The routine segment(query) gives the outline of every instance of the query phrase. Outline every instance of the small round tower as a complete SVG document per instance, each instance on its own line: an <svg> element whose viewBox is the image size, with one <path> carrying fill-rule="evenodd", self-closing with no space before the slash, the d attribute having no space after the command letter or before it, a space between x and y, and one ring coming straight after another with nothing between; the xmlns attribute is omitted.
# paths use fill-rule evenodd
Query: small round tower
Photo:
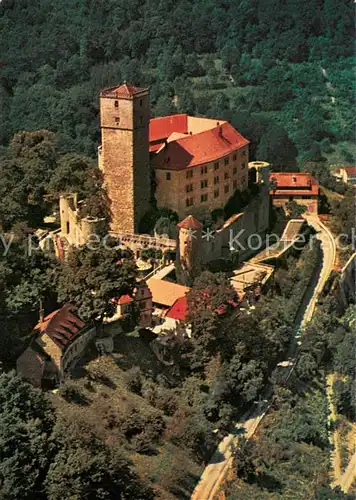
<svg viewBox="0 0 356 500"><path fill-rule="evenodd" d="M266 162L260 161L254 161L248 163L249 175L250 177L255 183L260 184L264 184L268 187L269 181L270 164Z"/></svg>
<svg viewBox="0 0 356 500"><path fill-rule="evenodd" d="M178 243L177 247L178 257L182 270L190 277L196 276L201 271L202 247L202 227L200 222L190 214L184 220L177 224L178 232Z"/></svg>

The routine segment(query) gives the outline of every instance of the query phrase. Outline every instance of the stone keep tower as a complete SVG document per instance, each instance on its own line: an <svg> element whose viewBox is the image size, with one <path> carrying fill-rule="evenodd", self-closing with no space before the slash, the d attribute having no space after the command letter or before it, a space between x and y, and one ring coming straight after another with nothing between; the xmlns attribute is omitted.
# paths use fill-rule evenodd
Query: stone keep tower
<svg viewBox="0 0 356 500"><path fill-rule="evenodd" d="M103 90L100 94L100 116L102 141L99 164L103 171L105 184L110 202L111 218L111 231L118 233L137 233L140 220L149 208L150 192L149 143L149 90L135 87L124 84L120 86Z"/></svg>
<svg viewBox="0 0 356 500"><path fill-rule="evenodd" d="M184 220L177 224L178 232L178 243L177 248L179 261L183 271L191 278L193 278L200 273L202 260L202 249L201 245L202 239L202 227L199 221L190 215L184 219Z"/></svg>

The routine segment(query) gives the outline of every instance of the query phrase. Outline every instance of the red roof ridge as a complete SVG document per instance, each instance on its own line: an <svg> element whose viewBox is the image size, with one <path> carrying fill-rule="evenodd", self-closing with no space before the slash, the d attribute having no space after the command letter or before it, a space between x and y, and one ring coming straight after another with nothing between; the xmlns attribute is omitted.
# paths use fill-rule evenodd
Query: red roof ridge
<svg viewBox="0 0 356 500"><path fill-rule="evenodd" d="M173 169L183 169L189 167L201 165L222 158L230 153L247 145L250 142L244 137L228 122L223 122L215 127L192 134L188 134L184 137L166 143L165 147L158 152L153 160L153 164L156 168Z"/></svg>
<svg viewBox="0 0 356 500"><path fill-rule="evenodd" d="M164 142L164 139L168 138L171 133L173 132L188 133L188 115L183 113L184 114L179 114L169 115L161 117L157 117L150 120L149 125L149 139L150 143L158 141ZM151 143L151 148L153 147Z"/></svg>
<svg viewBox="0 0 356 500"><path fill-rule="evenodd" d="M346 172L348 174L356 174L356 166L345 166L347 167L342 167Z"/></svg>
<svg viewBox="0 0 356 500"><path fill-rule="evenodd" d="M187 319L188 309L188 304L187 295L184 296L177 299L176 299L172 306L169 308L165 315L167 317L177 320L184 321Z"/></svg>
<svg viewBox="0 0 356 500"><path fill-rule="evenodd" d="M126 82L125 83L117 87L113 87L105 89L101 91L101 95L105 97L105 96L120 97L132 97L137 94L147 91L147 89L134 86L135 85L127 85Z"/></svg>
<svg viewBox="0 0 356 500"><path fill-rule="evenodd" d="M162 116L156 117L150 119L150 122L154 122L160 120L174 119L178 117L188 117L188 114L186 113L177 113L175 114Z"/></svg>
<svg viewBox="0 0 356 500"><path fill-rule="evenodd" d="M118 300L117 301L118 304L121 305L127 304L133 302L133 298L130 295L126 294L121 296L120 296Z"/></svg>
<svg viewBox="0 0 356 500"><path fill-rule="evenodd" d="M200 222L193 216L192 215L188 215L185 219L177 224L177 227L180 229L201 229L202 226Z"/></svg>
<svg viewBox="0 0 356 500"><path fill-rule="evenodd" d="M63 350L74 336L86 325L74 312L77 309L71 304L65 304L63 307L51 313L45 317L43 321L39 322L33 329L41 334L46 334Z"/></svg>

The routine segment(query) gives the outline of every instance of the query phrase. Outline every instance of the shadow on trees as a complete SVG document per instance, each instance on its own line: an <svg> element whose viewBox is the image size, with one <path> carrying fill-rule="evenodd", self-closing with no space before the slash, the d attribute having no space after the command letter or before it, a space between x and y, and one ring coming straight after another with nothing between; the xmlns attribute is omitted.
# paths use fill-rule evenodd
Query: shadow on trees
<svg viewBox="0 0 356 500"><path fill-rule="evenodd" d="M60 391L61 396L69 403L72 403L77 404L81 406L87 406L90 404L90 400L81 392L79 388L70 386L71 385L68 385L61 388Z"/></svg>
<svg viewBox="0 0 356 500"><path fill-rule="evenodd" d="M108 376L95 374L94 378L93 376L94 381L103 385L111 389L115 389L117 388L117 384L110 378Z"/></svg>
<svg viewBox="0 0 356 500"><path fill-rule="evenodd" d="M216 451L212 457L210 461L210 463L216 464L214 463L220 463L224 461L225 460L225 456L219 451Z"/></svg>
<svg viewBox="0 0 356 500"><path fill-rule="evenodd" d="M194 489L199 479L199 476L191 474L188 474L180 479L175 485L168 489L171 493L181 500L189 500Z"/></svg>
<svg viewBox="0 0 356 500"><path fill-rule="evenodd" d="M248 482L254 483L260 487L260 488L265 489L269 492L275 492L282 493L283 489L283 486L281 482L272 475L264 472L263 472L253 477L255 478L251 481Z"/></svg>

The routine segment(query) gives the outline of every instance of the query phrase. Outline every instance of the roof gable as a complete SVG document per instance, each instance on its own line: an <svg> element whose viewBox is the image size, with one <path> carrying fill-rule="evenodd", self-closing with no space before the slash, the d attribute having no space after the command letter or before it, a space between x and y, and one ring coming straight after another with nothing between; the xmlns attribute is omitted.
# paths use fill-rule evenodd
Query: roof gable
<svg viewBox="0 0 356 500"><path fill-rule="evenodd" d="M184 220L177 224L177 227L180 229L194 229L198 230L202 227L200 222L195 218L191 215L188 215Z"/></svg>
<svg viewBox="0 0 356 500"><path fill-rule="evenodd" d="M153 159L153 165L157 168L176 169L178 170L214 161L226 156L232 152L249 144L249 141L233 128L227 121L210 129L201 132L176 139L166 143L164 148L158 151L156 155Z"/></svg>
<svg viewBox="0 0 356 500"><path fill-rule="evenodd" d="M142 93L147 92L148 89L138 87L124 83L124 84L117 87L113 87L102 90L100 95L103 97L120 98L120 97L125 98L131 98L136 95L138 95Z"/></svg>
<svg viewBox="0 0 356 500"><path fill-rule="evenodd" d="M185 297L178 298L167 312L165 316L179 321L184 321L187 319L188 311L188 303L187 296L183 296Z"/></svg>
<svg viewBox="0 0 356 500"><path fill-rule="evenodd" d="M67 304L60 309L55 311L44 318L44 320L37 325L34 330L40 333L41 336L46 335L63 351L71 341L86 324L75 314L75 308L71 304Z"/></svg>
<svg viewBox="0 0 356 500"><path fill-rule="evenodd" d="M149 125L149 139L150 143L155 142L159 140L166 139L174 132L185 134L188 132L188 118L187 114L177 114L173 115L151 119Z"/></svg>
<svg viewBox="0 0 356 500"><path fill-rule="evenodd" d="M152 301L155 303L160 304L167 307L171 307L177 299L185 296L190 290L190 288L174 283L164 280L157 278L153 277L147 280L147 284L152 294Z"/></svg>

